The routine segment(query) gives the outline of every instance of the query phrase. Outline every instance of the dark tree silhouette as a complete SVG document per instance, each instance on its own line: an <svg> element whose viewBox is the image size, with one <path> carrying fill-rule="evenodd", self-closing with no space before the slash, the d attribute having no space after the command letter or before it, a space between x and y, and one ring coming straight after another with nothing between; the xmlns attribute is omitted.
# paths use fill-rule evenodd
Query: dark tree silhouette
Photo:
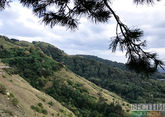
<svg viewBox="0 0 165 117"><path fill-rule="evenodd" d="M112 52L115 52L117 47L119 47L122 51L126 50L126 57L128 58L127 65L129 68L134 70L138 73L144 73L148 75L149 74L156 72L158 67L162 67L164 65L162 61L157 58L157 54L155 53L145 52L143 48L144 47L146 46L146 42L140 39L143 35L143 31L139 29L132 29L128 27L121 21L119 17L114 11L111 7L111 0L19 0L21 4L22 4L27 7L31 7L35 15L42 19L43 23L50 26L51 27L55 26L57 24L68 27L70 29L74 29L78 27L79 21L82 16L87 18L91 20L95 23L101 22L102 23L108 22L109 19L113 16L115 19L117 23L116 28L116 35L113 39L111 44L110 45L110 49L112 49ZM153 4L154 0L132 0L137 4L142 4L146 3L149 4ZM8 5L11 0L1 0L0 3L0 9L4 9L6 5ZM155 0L155 1L159 1L160 0Z"/></svg>
<svg viewBox="0 0 165 117"><path fill-rule="evenodd" d="M140 4L146 3L151 4L155 3L153 2L155 1L159 1L161 0L134 0L135 3Z"/></svg>

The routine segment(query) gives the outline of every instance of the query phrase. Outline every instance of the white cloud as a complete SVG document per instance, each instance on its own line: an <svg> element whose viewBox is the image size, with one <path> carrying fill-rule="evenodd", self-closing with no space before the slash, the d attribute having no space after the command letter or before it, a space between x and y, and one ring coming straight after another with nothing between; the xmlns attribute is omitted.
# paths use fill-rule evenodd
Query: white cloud
<svg viewBox="0 0 165 117"><path fill-rule="evenodd" d="M163 48L151 48L147 51L159 53L159 58L160 56L162 60L165 61L165 47Z"/></svg>
<svg viewBox="0 0 165 117"><path fill-rule="evenodd" d="M0 28L3 24L1 20L0 19Z"/></svg>

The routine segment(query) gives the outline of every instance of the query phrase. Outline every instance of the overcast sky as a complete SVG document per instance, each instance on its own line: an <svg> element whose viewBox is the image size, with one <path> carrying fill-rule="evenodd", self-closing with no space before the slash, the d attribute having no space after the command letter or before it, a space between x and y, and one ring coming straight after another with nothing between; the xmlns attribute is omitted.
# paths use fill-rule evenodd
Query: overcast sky
<svg viewBox="0 0 165 117"><path fill-rule="evenodd" d="M98 24L97 25L85 19L81 19L81 24L79 25L78 30L73 31L67 30L67 27L55 26L52 30L49 26L44 26L38 18L33 15L31 9L26 8L17 2L13 2L10 7L5 9L4 11L0 12L0 34L13 38L24 40L32 42L33 41L42 41L50 43L63 50L69 54L82 54L95 55L107 59L119 62L126 62L125 53L118 51L116 53L112 53L108 48L110 42L110 38L115 35L115 27L116 24L112 17L109 22L110 23ZM165 10L165 0L160 1L162 2L157 2L152 6L142 5L144 6L136 6L132 1L134 0L113 0L112 6L115 11L120 17L124 23L125 23L130 27L138 27L144 30L144 38L147 42L148 46L147 49L153 52L157 52L162 60L165 60L165 14L164 16Z"/></svg>

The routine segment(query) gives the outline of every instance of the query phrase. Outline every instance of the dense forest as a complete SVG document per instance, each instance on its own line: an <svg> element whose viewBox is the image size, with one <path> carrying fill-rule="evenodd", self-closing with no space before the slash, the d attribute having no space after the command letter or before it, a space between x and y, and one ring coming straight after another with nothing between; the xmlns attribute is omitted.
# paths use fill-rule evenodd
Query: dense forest
<svg viewBox="0 0 165 117"><path fill-rule="evenodd" d="M114 92L122 97L132 103L144 103L161 102L165 102L164 97L165 99L165 83L157 79L160 79L158 78L164 79L165 75L163 74L157 73L149 77L146 77L140 74L136 74L136 73L129 70L124 64L102 59L97 57L84 55L77 55L73 56L65 54L64 52L53 46L49 44L41 42L33 42L36 46L40 47L43 52L54 59L61 63L65 65L71 70L77 74L84 77L94 83L101 87Z"/></svg>

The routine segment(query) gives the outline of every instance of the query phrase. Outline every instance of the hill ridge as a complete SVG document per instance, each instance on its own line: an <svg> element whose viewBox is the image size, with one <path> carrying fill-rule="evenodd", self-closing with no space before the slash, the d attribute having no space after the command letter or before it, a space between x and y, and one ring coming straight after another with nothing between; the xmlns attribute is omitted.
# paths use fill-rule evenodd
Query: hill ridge
<svg viewBox="0 0 165 117"><path fill-rule="evenodd" d="M151 103L156 102L161 103L165 102L164 97L165 99L165 93L164 95L165 89L165 83L159 80L160 79L165 79L165 75L159 73L155 74L149 78L147 78L142 75L136 74L134 71L133 73L129 70L127 70L125 66L123 68L123 64L120 63L115 65L110 66L110 63L115 63L110 61L109 64L107 61L100 58L94 58L93 56L83 55L61 55L55 54L59 52L54 49L52 44L51 48L47 48L47 46L44 46L44 42L41 42L34 46L40 47L43 52L49 56L47 52L52 55L50 56L55 60L65 65L73 72L83 77L101 87L117 94L126 100L131 103ZM154 99L151 95L155 96Z"/></svg>
<svg viewBox="0 0 165 117"><path fill-rule="evenodd" d="M18 74L31 84L34 87L41 91L42 91L51 96L61 103L64 106L73 112L76 116L81 117L90 117L95 116L102 117L113 116L111 115L123 117L127 116L130 110L129 103L124 100L118 96L97 86L83 78L73 73L61 62L59 62L51 58L51 56L46 55L42 50L36 43L32 43L15 40L11 40L7 39L3 40L0 39L0 43L1 47L0 52L0 57L2 60L2 62L7 64L12 68L5 70L11 74ZM60 57L59 58L67 55L61 51L56 53L53 53ZM34 105L30 108L36 109L39 106L43 107L39 104L40 105ZM58 49L53 46L53 49L57 50ZM47 43L46 46L52 48L52 46L47 46Z"/></svg>

